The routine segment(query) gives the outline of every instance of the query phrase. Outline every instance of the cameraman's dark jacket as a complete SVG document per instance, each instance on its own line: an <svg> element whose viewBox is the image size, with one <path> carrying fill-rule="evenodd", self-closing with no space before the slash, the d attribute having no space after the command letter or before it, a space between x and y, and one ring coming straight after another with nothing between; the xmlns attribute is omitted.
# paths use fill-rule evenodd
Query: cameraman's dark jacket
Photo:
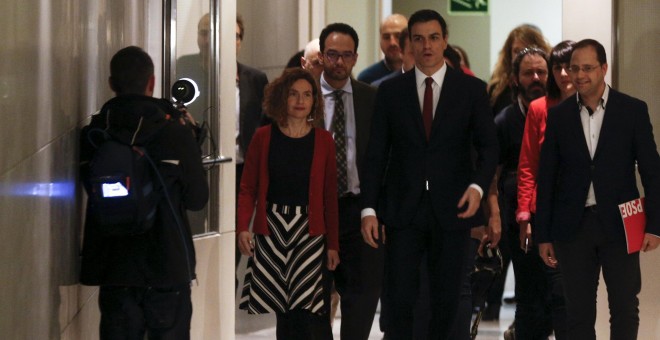
<svg viewBox="0 0 660 340"><path fill-rule="evenodd" d="M178 119L180 113L164 100L138 95L126 95L113 98L105 104L99 113L93 116L91 123L82 130L80 147L81 177L83 184L87 185L89 162L95 150L88 138L91 129L97 128L105 130L107 125L119 133L119 140L128 144L138 128L140 117L144 117L137 134L135 144L145 147L149 155L157 165L166 185L173 206L177 211L182 227L178 225L166 200L160 200L155 224L146 234L126 236L109 236L101 232L93 217L88 212L85 223L80 282L86 285L114 285L140 287L166 287L185 284L195 278L195 255L190 228L185 210L202 210L208 199L208 188L201 160L200 150L189 127L182 125ZM97 133L91 135L96 142ZM110 110L110 120L106 122Z"/></svg>

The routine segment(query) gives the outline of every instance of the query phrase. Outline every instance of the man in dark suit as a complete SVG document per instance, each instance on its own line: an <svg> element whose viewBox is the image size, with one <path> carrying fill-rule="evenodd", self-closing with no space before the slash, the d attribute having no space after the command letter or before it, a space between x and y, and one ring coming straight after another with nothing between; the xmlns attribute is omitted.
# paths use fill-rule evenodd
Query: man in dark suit
<svg viewBox="0 0 660 340"><path fill-rule="evenodd" d="M539 163L536 237L541 257L547 266L555 267L560 264L563 276L568 322L568 338L573 339L595 339L596 295L601 267L608 292L611 329L611 339L636 339L639 325L638 294L641 288L639 252L628 254L623 226L618 204L639 198L635 172L636 164L644 186L647 223L642 249L649 252L660 244L660 158L657 151L646 103L607 87L604 78L608 67L604 47L595 40L587 39L577 43L573 49L570 65L570 76L578 94L549 110L546 132Z"/></svg>
<svg viewBox="0 0 660 340"><path fill-rule="evenodd" d="M498 160L498 143L484 83L447 67L443 57L447 44L447 25L441 15L431 10L420 10L411 16L408 24L415 61L415 70L394 78L381 84L378 91L366 161L362 177L362 192L364 207L362 214L362 232L365 242L376 248L385 235L380 233L375 208L387 229L386 251L387 293L384 297L391 308L390 320L394 320L388 330L388 339L412 339L413 308L417 295L420 259L426 254L428 261L432 316L430 330L430 339L446 339L455 320L467 257L471 227L483 225L482 216L476 215L481 199L493 176ZM475 164L470 156L473 147L478 156Z"/></svg>
<svg viewBox="0 0 660 340"><path fill-rule="evenodd" d="M369 247L362 240L360 230L360 204L361 188L359 172L363 170L365 154L370 131L370 123L374 107L376 90L369 85L351 78L352 69L357 60L358 36L351 26L341 23L333 23L322 29L319 40L320 47L319 58L324 66L320 79L321 89L324 97L325 109L324 122L325 128L332 132L337 146L338 184L339 194L339 221L340 263L334 273L335 285L341 299L341 340L349 339L364 340L368 339L380 294L383 268L383 250Z"/></svg>

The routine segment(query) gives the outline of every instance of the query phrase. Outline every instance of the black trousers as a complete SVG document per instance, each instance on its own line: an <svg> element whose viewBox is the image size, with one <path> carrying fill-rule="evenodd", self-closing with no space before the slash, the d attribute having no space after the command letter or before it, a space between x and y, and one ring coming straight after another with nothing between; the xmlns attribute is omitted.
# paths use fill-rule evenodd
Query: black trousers
<svg viewBox="0 0 660 340"><path fill-rule="evenodd" d="M373 248L365 243L361 235L360 228L361 219L360 214L361 208L358 196L350 196L339 198L339 229L340 263L334 273L335 287L340 296L341 320L341 327L340 334L342 340L366 340L369 336L381 291L384 265L384 248L381 242L378 249Z"/></svg>
<svg viewBox="0 0 660 340"><path fill-rule="evenodd" d="M428 277L431 312L431 316L428 339L449 339L456 321L464 279L467 274L465 263L470 247L470 230L446 230L435 217L428 197L425 194L420 203L418 211L411 224L404 226L387 226L386 258L387 274L386 280L387 290L385 298L388 306L388 316L387 335L388 339L413 339L414 306L417 300L420 277L420 262L425 254L428 260Z"/></svg>
<svg viewBox="0 0 660 340"><path fill-rule="evenodd" d="M327 314L315 314L307 310L297 309L284 313L277 313L276 336L277 340L332 340L332 331Z"/></svg>
<svg viewBox="0 0 660 340"><path fill-rule="evenodd" d="M143 340L146 333L149 340L181 340L190 339L190 325L192 314L192 307L190 286L187 284L179 287L165 288L125 287L113 286L101 286L98 301L101 313L100 334L100 340Z"/></svg>
<svg viewBox="0 0 660 340"><path fill-rule="evenodd" d="M464 265L466 269L466 274L463 279L457 316L451 331L449 338L458 340L462 339L467 340L471 339L471 326L473 306L473 300L470 274L474 268L474 259L476 255L479 244L479 240L471 239L469 243L469 248ZM426 256L424 256L420 264L420 283L417 301L414 309L413 324L413 339L426 339L429 335L429 330L431 318L428 265ZM397 321L388 319L389 307L386 299L381 299L380 328L385 334L384 338L388 339L389 335L388 324ZM383 295L387 294L386 292L387 288L385 283L383 287Z"/></svg>
<svg viewBox="0 0 660 340"><path fill-rule="evenodd" d="M518 223L509 225L506 237L508 238L515 277L515 294L516 298L515 327L516 339L522 339L537 340L546 339L553 333L552 316L552 307L547 304L550 288L545 268L546 267L539 255L538 248L534 245L529 247L527 254L520 247Z"/></svg>
<svg viewBox="0 0 660 340"><path fill-rule="evenodd" d="M594 210L586 209L580 225L580 229L572 240L554 243L555 252L561 266L566 302L568 339L596 339L594 327L596 316L596 297L601 267L607 289L610 314L610 338L614 340L636 339L639 325L638 295L641 289L641 277L639 259L639 253L627 254L625 239L620 235L610 235L603 231L605 227Z"/></svg>

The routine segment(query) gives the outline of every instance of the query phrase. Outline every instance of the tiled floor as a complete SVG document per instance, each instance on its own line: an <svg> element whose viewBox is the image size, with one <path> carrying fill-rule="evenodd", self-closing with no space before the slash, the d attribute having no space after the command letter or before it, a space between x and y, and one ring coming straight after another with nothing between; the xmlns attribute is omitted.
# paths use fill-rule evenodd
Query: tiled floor
<svg viewBox="0 0 660 340"><path fill-rule="evenodd" d="M515 305L504 305L501 311L499 322L492 321L486 322L481 322L477 338L479 340L498 340L503 338L502 334L508 327L513 320ZM236 334L236 340L256 340L275 339L275 329L274 327L246 334ZM379 331L378 320L379 315L377 314L375 318L369 340L379 340L383 338L383 333ZM333 334L335 339L339 339L339 333L341 322L341 320L339 316L334 323L333 328Z"/></svg>

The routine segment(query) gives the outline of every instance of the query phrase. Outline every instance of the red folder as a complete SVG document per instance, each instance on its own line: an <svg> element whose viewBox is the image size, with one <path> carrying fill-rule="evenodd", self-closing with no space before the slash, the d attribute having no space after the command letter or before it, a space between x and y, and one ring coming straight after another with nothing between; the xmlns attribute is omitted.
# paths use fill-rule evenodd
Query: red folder
<svg viewBox="0 0 660 340"><path fill-rule="evenodd" d="M631 254L640 251L642 246L645 233L646 219L644 208L644 198L642 197L618 205L623 222L627 245L628 254Z"/></svg>

